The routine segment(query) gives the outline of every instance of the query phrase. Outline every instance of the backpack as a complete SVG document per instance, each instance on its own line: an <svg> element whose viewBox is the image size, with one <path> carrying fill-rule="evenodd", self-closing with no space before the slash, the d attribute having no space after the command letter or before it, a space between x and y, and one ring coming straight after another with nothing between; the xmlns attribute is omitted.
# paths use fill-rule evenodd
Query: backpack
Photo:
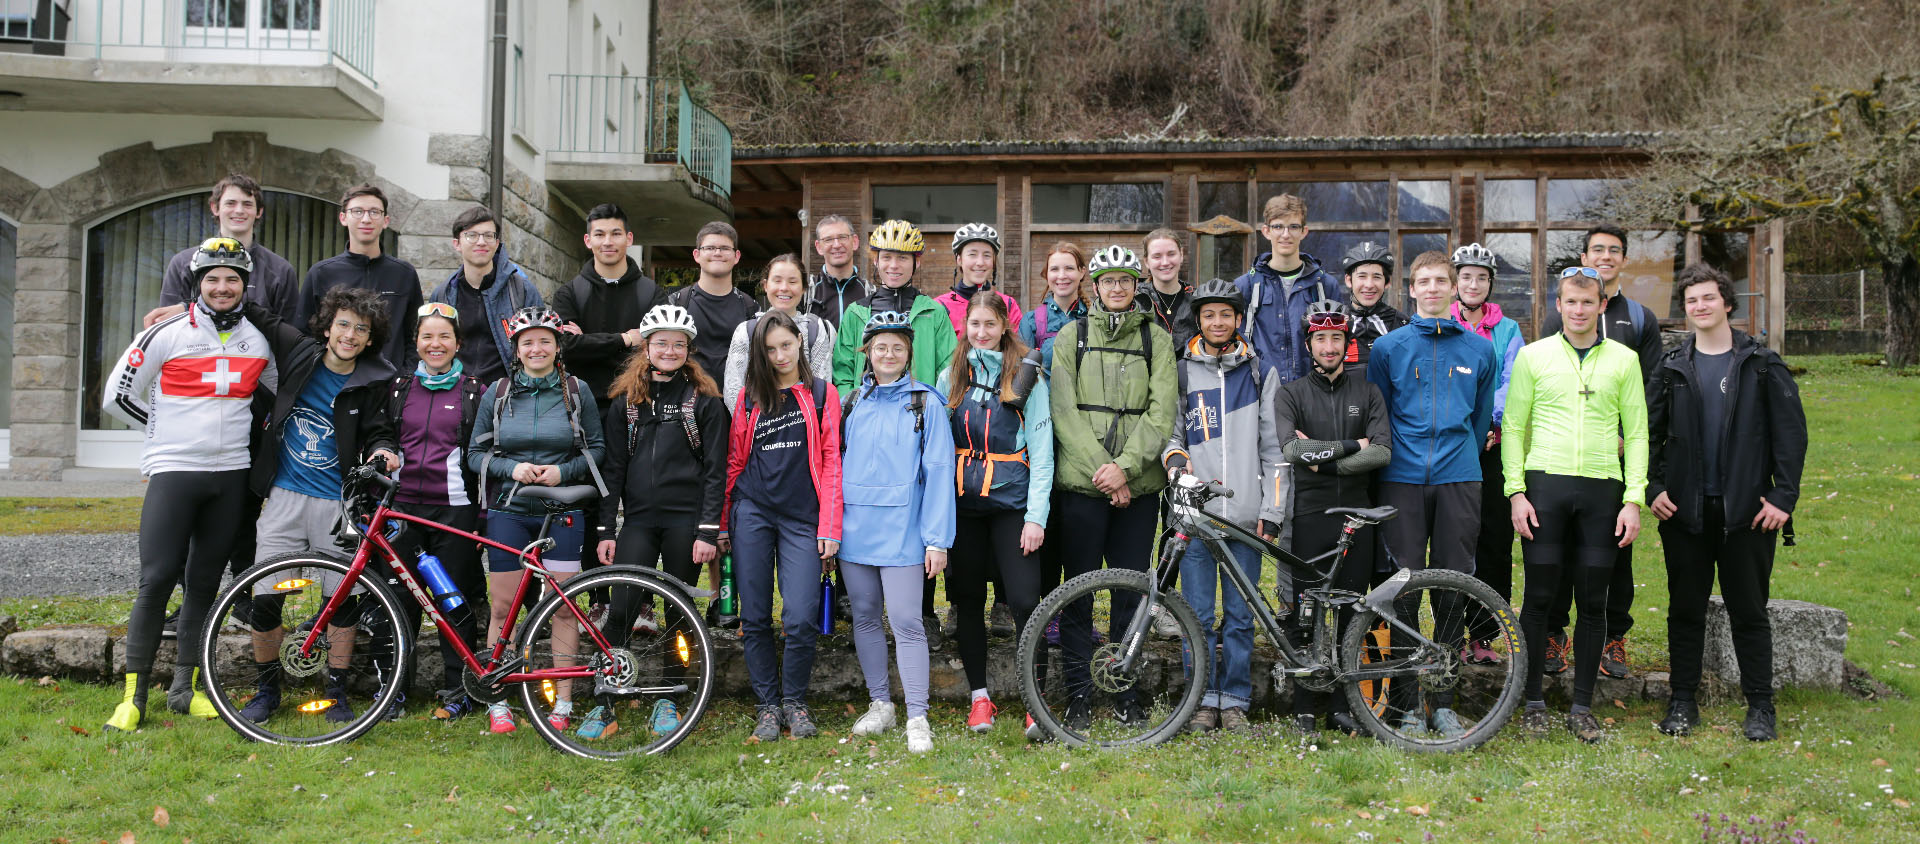
<svg viewBox="0 0 1920 844"><path fill-rule="evenodd" d="M689 396L680 404L680 413L683 429L696 460L704 467L705 461L701 435L694 417L695 407L698 396L697 391L690 391ZM637 448L638 421L640 417L638 407L629 402L625 409L625 419L628 426L628 452L630 456Z"/></svg>
<svg viewBox="0 0 1920 844"><path fill-rule="evenodd" d="M1150 317L1142 327L1142 349L1132 349L1113 347L1088 347L1087 337L1089 326L1089 315L1083 314L1075 320L1077 328L1075 343L1076 373L1084 361L1084 356L1089 349L1124 354L1142 356L1150 365L1153 349L1152 330L1155 326ZM1114 451L1112 440L1117 433L1120 419L1129 415L1144 415L1146 408L1122 409L1082 402L1076 404L1076 408L1083 411L1097 411L1113 414L1108 431L1101 442L1110 454ZM1180 369L1176 360L1176 371Z"/></svg>
<svg viewBox="0 0 1920 844"><path fill-rule="evenodd" d="M698 284L690 283L676 290L668 296L667 303L687 309L690 313L694 310L691 305L693 293ZM757 309L758 303L736 286L729 295L743 298L754 305Z"/></svg>
<svg viewBox="0 0 1920 844"><path fill-rule="evenodd" d="M498 383L507 385L497 396L492 408L492 429L473 441L475 445L487 448L479 473L480 501L487 501L486 485L488 478L488 466L493 458L499 454L496 440L504 408L512 391L512 373ZM562 373L563 397L571 430L574 450L585 455L587 447L583 428L580 422L581 404L577 377ZM594 485L602 497L608 495L608 491L595 460L587 460L587 466Z"/></svg>

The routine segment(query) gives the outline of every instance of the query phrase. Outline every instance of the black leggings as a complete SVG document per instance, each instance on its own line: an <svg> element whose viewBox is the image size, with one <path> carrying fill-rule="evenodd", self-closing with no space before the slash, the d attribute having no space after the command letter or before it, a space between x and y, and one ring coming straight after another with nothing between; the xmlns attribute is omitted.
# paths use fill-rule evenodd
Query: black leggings
<svg viewBox="0 0 1920 844"><path fill-rule="evenodd" d="M1309 560L1336 547L1345 523L1345 517L1320 513L1299 513L1294 516L1291 548L1295 556ZM1327 585L1332 588L1364 594L1373 578L1377 545L1375 525L1367 525L1356 530L1353 542L1333 582ZM1349 708L1344 693L1318 693L1294 684L1293 709L1295 714L1321 714L1329 712L1347 712ZM1293 572L1295 619L1290 626L1290 634L1296 648L1307 645L1306 630L1300 627L1297 613L1302 595L1306 590L1323 586L1318 574L1296 566ZM1350 607L1340 611L1335 642L1336 648L1354 614ZM1332 566L1333 558L1313 563L1313 568L1323 571Z"/></svg>
<svg viewBox="0 0 1920 844"><path fill-rule="evenodd" d="M248 470L242 469L215 472L175 471L152 474L143 502L139 540L141 566L126 638L127 672L143 674L150 672L159 641L167 603L176 585L184 582L184 596L178 623L178 667L200 666L202 627L218 588L240 523L252 517L245 510Z"/></svg>
<svg viewBox="0 0 1920 844"><path fill-rule="evenodd" d="M614 559L615 565L635 565L659 569L694 588L699 566L692 561L692 548L697 535L697 526L693 524L667 526L645 525L630 517L619 532ZM629 642L635 617L641 610L642 590L625 587L614 587L612 593L608 616L603 628L612 644L623 647ZM663 629L678 625L683 621L676 613L664 619ZM669 679L678 680L678 674L669 672Z"/></svg>
<svg viewBox="0 0 1920 844"><path fill-rule="evenodd" d="M1490 587L1505 600L1512 601L1512 546L1515 533L1512 526L1510 502L1504 492L1504 479L1500 447L1482 451L1480 461L1482 476L1480 503L1481 509L1480 527L1475 548L1475 576ZM1491 615L1476 607L1472 612L1470 637L1475 640L1491 639L1498 635L1498 627Z"/></svg>
<svg viewBox="0 0 1920 844"><path fill-rule="evenodd" d="M1025 523L1022 508L988 513L959 513L946 573L948 597L957 621L956 639L970 690L987 688L987 633L983 617L988 585L997 578L1006 586L995 594L1009 604L1018 630L1023 629L1040 598L1042 573L1036 558L1021 551L1020 539Z"/></svg>
<svg viewBox="0 0 1920 844"><path fill-rule="evenodd" d="M1573 704L1590 707L1597 675L1600 652L1606 636L1605 609L1619 543L1613 532L1624 492L1623 482L1527 471L1525 493L1539 520L1532 540L1521 540L1526 574L1525 598L1521 618L1530 660L1525 692L1527 701L1543 701L1542 684L1548 617L1562 583L1570 580L1578 609L1574 638L1574 671Z"/></svg>
<svg viewBox="0 0 1920 844"><path fill-rule="evenodd" d="M490 612L486 577L478 543L442 531L430 530L410 524L394 544L396 553L425 591L428 585L418 572L418 555L421 550L438 558L442 567L467 602L462 610L445 614L469 649L478 650L483 614ZM479 533L479 512L476 506L437 507L427 505L405 504L408 513L472 533ZM418 632L424 612L405 587L389 571L385 579L402 608L404 629L413 635ZM443 662L443 690L461 690L464 663L452 644L442 636L440 646ZM402 676L411 684L415 665L405 665Z"/></svg>
<svg viewBox="0 0 1920 844"><path fill-rule="evenodd" d="M1135 497L1126 508L1114 507L1107 497L1065 492L1055 501L1056 523L1073 529L1073 540L1062 543L1061 554L1066 579L1106 567L1147 572L1158 518L1159 494ZM1071 696L1084 696L1092 689L1088 663L1092 650L1092 600L1087 597L1062 611L1061 640L1063 669ZM1107 635L1110 641L1123 634L1131 621L1135 600L1133 593L1115 593ZM1137 693L1130 689L1116 696L1116 702L1133 699Z"/></svg>

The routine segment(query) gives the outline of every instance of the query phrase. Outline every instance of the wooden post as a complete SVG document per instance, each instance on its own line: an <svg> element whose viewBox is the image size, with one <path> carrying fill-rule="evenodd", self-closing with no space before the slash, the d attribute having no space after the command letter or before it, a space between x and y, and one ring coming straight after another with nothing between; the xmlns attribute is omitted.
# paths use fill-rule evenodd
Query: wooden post
<svg viewBox="0 0 1920 844"><path fill-rule="evenodd" d="M1767 224L1767 250L1768 270L1766 282L1766 318L1768 347L1777 353L1784 353L1785 335L1784 220L1777 218Z"/></svg>

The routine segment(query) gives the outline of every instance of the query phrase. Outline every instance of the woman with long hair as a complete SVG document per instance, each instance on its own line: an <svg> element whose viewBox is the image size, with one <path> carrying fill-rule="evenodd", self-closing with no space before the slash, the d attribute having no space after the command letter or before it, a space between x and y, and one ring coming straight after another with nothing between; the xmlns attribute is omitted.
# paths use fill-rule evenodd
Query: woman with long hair
<svg viewBox="0 0 1920 844"><path fill-rule="evenodd" d="M767 263L762 283L762 293L768 308L738 325L733 332L727 355L722 395L730 411L737 410L737 400L744 385L752 333L759 318L774 312L785 313L800 327L805 364L815 378L831 381L836 329L829 320L806 311L808 300L808 277L798 255L784 252Z"/></svg>
<svg viewBox="0 0 1920 844"><path fill-rule="evenodd" d="M1051 246L1045 258L1043 280L1048 296L1017 321L1019 339L1027 347L1041 349L1043 368L1051 371L1054 338L1063 327L1087 313L1087 300L1083 289L1089 258L1084 249L1069 241L1060 241Z"/></svg>

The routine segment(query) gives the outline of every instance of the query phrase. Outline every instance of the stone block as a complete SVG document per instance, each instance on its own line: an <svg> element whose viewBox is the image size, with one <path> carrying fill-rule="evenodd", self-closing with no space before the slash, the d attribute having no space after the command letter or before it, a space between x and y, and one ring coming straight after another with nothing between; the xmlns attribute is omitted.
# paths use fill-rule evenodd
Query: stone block
<svg viewBox="0 0 1920 844"><path fill-rule="evenodd" d="M9 673L30 677L57 676L96 680L108 678L110 639L107 629L93 626L57 626L13 633L0 643L0 665Z"/></svg>
<svg viewBox="0 0 1920 844"><path fill-rule="evenodd" d="M72 357L41 355L23 356L14 357L12 368L13 389L20 391L57 391L71 388L75 385L76 359Z"/></svg>
<svg viewBox="0 0 1920 844"><path fill-rule="evenodd" d="M16 433L8 470L4 475L7 479L30 481L60 481L63 473L71 464L72 456L71 450L63 457L21 456L19 449L18 437Z"/></svg>
<svg viewBox="0 0 1920 844"><path fill-rule="evenodd" d="M1844 678L1844 656L1848 635L1847 615L1838 609L1796 600L1772 599L1767 607L1773 638L1774 687L1841 688ZM1731 637L1731 629L1722 597L1710 596L1706 615L1705 644L1702 664L1704 680L1737 692L1740 675Z"/></svg>
<svg viewBox="0 0 1920 844"><path fill-rule="evenodd" d="M167 187L160 156L149 141L103 153L99 158L99 171L110 192L121 201L163 193Z"/></svg>
<svg viewBox="0 0 1920 844"><path fill-rule="evenodd" d="M453 249L450 237L418 234L402 234L397 237L396 255L414 265L423 283L430 288L442 281L451 273L451 268L459 266L460 262L457 254ZM447 272L429 272L429 267L447 267Z"/></svg>
<svg viewBox="0 0 1920 844"><path fill-rule="evenodd" d="M55 192L50 189L42 189L32 196L18 218L23 223L65 223L72 219L72 212L64 206Z"/></svg>
<svg viewBox="0 0 1920 844"><path fill-rule="evenodd" d="M22 464L22 458L54 458L70 460L75 452L76 430L70 418L56 422L39 422L29 423L17 418L12 421L10 429L10 445L13 456L11 470L16 473L29 471L26 465Z"/></svg>
<svg viewBox="0 0 1920 844"><path fill-rule="evenodd" d="M178 659L178 643L176 639L162 638L156 647L149 673L149 683L171 684L174 673L174 669ZM127 671L127 655L126 640L124 636L114 636L110 646L107 677L111 678L124 676Z"/></svg>
<svg viewBox="0 0 1920 844"><path fill-rule="evenodd" d="M74 405L74 392L62 390L36 390L15 390L12 395L12 418L18 420L58 421L69 416Z"/></svg>
<svg viewBox="0 0 1920 844"><path fill-rule="evenodd" d="M53 199L63 211L56 219L63 221L87 216L115 205L115 198L108 193L107 186L97 169L91 169L66 180L50 189Z"/></svg>
<svg viewBox="0 0 1920 844"><path fill-rule="evenodd" d="M159 162L166 189L170 191L196 187L209 189L220 178L226 175L226 171L214 172L212 144L208 143L196 143L167 148L158 152Z"/></svg>
<svg viewBox="0 0 1920 844"><path fill-rule="evenodd" d="M262 132L223 131L214 133L210 143L213 169L218 173L239 172L257 176L262 171L270 145L266 134Z"/></svg>
<svg viewBox="0 0 1920 844"><path fill-rule="evenodd" d="M415 194L386 179L376 176L367 181L384 191L388 199L388 211L392 220L391 227L396 233L419 234L433 234L448 235L448 229L442 227L437 231L425 231L415 226L412 222L416 210L421 201Z"/></svg>
<svg viewBox="0 0 1920 844"><path fill-rule="evenodd" d="M430 237L438 237L450 242L452 238L452 222L475 205L473 201L449 199L420 201L414 205L404 228L404 233Z"/></svg>
<svg viewBox="0 0 1920 844"><path fill-rule="evenodd" d="M64 224L23 224L17 229L16 256L24 258L71 258L77 255L78 240L75 228Z"/></svg>
<svg viewBox="0 0 1920 844"><path fill-rule="evenodd" d="M8 614L0 617L0 641L20 630L17 617L12 614Z"/></svg>
<svg viewBox="0 0 1920 844"><path fill-rule="evenodd" d="M433 134L429 140L428 158L430 162L443 165L485 168L490 160L491 147L488 137L481 135L447 134Z"/></svg>
<svg viewBox="0 0 1920 844"><path fill-rule="evenodd" d="M75 354L73 347L77 345L78 327L59 324L33 324L18 326L15 331L14 346L16 353L25 352L56 356L71 356Z"/></svg>
<svg viewBox="0 0 1920 844"><path fill-rule="evenodd" d="M66 290L20 290L15 293L15 312L14 317L16 324L43 323L77 323L80 318L80 297Z"/></svg>
<svg viewBox="0 0 1920 844"><path fill-rule="evenodd" d="M21 257L16 259L17 276L16 290L43 290L62 291L74 289L78 283L79 261L64 257Z"/></svg>
<svg viewBox="0 0 1920 844"><path fill-rule="evenodd" d="M482 203L486 202L490 184L486 171L476 167L455 166L449 168L449 194L452 199Z"/></svg>
<svg viewBox="0 0 1920 844"><path fill-rule="evenodd" d="M0 211L15 219L21 219L28 205L42 188L5 168L0 168Z"/></svg>
<svg viewBox="0 0 1920 844"><path fill-rule="evenodd" d="M322 154L289 147L274 146L268 148L266 162L259 177L263 184L269 184L287 189L333 197L337 197L338 193L329 190L326 160Z"/></svg>
<svg viewBox="0 0 1920 844"><path fill-rule="evenodd" d="M546 205L546 197L544 187L529 175L516 166L509 163L506 168L505 185L507 191L517 194L525 198L531 199L537 196L542 207Z"/></svg>

